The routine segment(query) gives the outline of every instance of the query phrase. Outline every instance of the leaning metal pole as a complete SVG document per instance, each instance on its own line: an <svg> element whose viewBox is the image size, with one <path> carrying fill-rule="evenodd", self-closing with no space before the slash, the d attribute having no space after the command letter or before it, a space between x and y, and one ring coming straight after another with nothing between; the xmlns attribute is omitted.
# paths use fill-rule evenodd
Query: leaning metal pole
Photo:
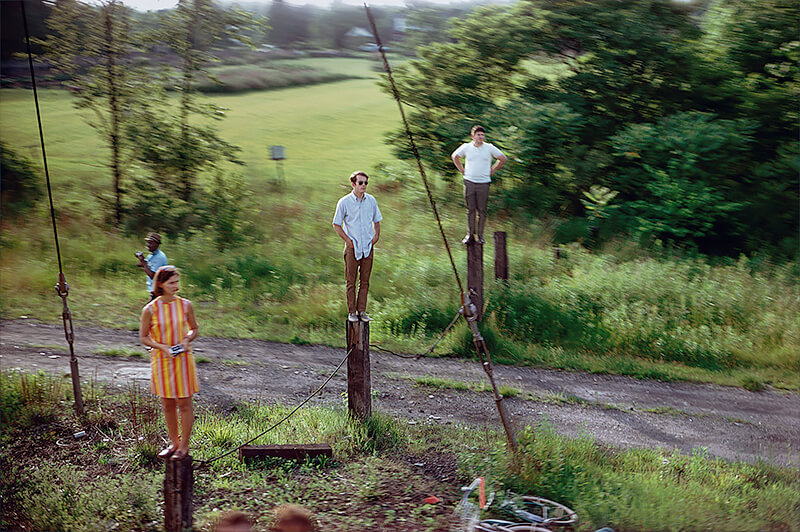
<svg viewBox="0 0 800 532"><path fill-rule="evenodd" d="M473 342L482 366L489 379L492 389L495 402L508 440L512 450L516 451L518 447L516 437L501 395L495 382L490 355L484 340L477 326L477 309L470 299L469 294L465 293L461 295L464 303L460 311L464 316L468 323L473 333Z"/></svg>
<svg viewBox="0 0 800 532"><path fill-rule="evenodd" d="M517 451L517 441L510 421L495 382L490 357L485 342L477 327L477 309L471 301L468 293L465 292L451 253L425 173L409 124L406 118L399 92L393 78L392 72L373 17L368 6L365 2L364 6L375 38L375 42L381 55L386 73L395 99L397 103L410 145L415 158L446 248L461 295L462 303L461 311L473 331L473 341L483 368L489 378L498 410L509 444L513 451Z"/></svg>
<svg viewBox="0 0 800 532"><path fill-rule="evenodd" d="M62 299L62 317L66 339L69 345L70 353L70 365L76 413L81 417L85 415L78 368L78 362L74 350L74 335L71 314L67 301L69 287L63 272L58 235L49 174L47 162L44 137L38 98L38 94L30 44L30 39L24 0L21 4L27 51L39 132L43 161L43 166L45 174L58 263L59 271L59 277L56 291Z"/></svg>

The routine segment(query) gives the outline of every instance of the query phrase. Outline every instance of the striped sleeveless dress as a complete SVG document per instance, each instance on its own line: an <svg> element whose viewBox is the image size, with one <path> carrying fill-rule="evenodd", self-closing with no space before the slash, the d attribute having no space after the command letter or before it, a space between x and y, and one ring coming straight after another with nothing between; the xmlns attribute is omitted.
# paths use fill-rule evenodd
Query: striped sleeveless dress
<svg viewBox="0 0 800 532"><path fill-rule="evenodd" d="M199 385L194 361L191 351L182 353L174 357L157 349L152 349L151 354L151 392L162 398L179 398L190 397L199 390ZM168 303L163 302L160 296L148 304L152 313L150 336L154 341L171 346L178 344L185 336L190 329L187 319L189 300L176 296L174 300Z"/></svg>

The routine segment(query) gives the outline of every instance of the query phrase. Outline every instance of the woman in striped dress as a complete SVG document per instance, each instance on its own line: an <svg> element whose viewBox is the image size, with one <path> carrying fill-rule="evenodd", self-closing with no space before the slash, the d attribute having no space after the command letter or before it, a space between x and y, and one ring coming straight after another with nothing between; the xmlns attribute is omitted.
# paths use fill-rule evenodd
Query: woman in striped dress
<svg viewBox="0 0 800 532"><path fill-rule="evenodd" d="M188 455L190 437L194 419L192 396L199 388L195 365L189 344L198 336L198 326L191 301L177 296L179 289L179 273L174 266L162 266L154 276L154 290L155 299L143 308L139 335L141 343L152 348L151 355L151 391L161 398L167 429L171 444L158 454L163 459L181 460ZM180 412L180 433L179 431L178 412Z"/></svg>

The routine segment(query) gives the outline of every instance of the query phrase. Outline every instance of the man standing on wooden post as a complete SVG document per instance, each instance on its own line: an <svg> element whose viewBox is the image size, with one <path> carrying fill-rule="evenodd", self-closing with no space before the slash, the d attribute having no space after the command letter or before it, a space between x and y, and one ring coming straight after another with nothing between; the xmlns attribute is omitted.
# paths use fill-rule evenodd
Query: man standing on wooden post
<svg viewBox="0 0 800 532"><path fill-rule="evenodd" d="M484 243L483 233L486 221L489 190L491 178L506 162L507 158L500 150L490 143L485 142L485 130L480 124L471 128L472 142L462 144L451 155L454 164L463 176L464 182L465 203L467 208L468 232L462 242L466 245L473 239L480 244ZM465 158L465 165L460 161ZM497 159L492 165L492 158ZM477 213L477 229L475 219Z"/></svg>
<svg viewBox="0 0 800 532"><path fill-rule="evenodd" d="M382 217L375 198L366 192L369 177L362 170L351 173L350 180L353 191L338 201L333 221L333 228L345 243L344 256L346 284L346 298L348 310L348 320L352 322L372 320L366 313L367 298L374 254L374 246L380 238L380 224ZM358 278L358 291L356 294L356 282Z"/></svg>

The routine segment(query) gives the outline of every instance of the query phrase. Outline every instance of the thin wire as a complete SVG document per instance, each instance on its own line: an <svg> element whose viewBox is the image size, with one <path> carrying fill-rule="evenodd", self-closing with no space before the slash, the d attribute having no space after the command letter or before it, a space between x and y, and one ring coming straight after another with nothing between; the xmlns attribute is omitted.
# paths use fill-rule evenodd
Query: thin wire
<svg viewBox="0 0 800 532"><path fill-rule="evenodd" d="M443 227L427 178L419 153L403 109L401 98L396 86L388 60L378 33L376 24L368 6L365 2L364 5L375 39L377 45L381 55L394 97L398 105L407 136L421 176L435 217L458 285L460 294L464 293L463 286L455 264L449 244L444 231Z"/></svg>
<svg viewBox="0 0 800 532"><path fill-rule="evenodd" d="M369 344L370 347L378 350L395 356L400 358L407 359L417 359L424 355L406 355L398 353L392 351L375 344Z"/></svg>
<svg viewBox="0 0 800 532"><path fill-rule="evenodd" d="M353 349L351 348L342 360L321 386L294 408L290 413L286 415L280 420L259 434L242 444L226 452L207 460L199 460L196 468L208 465L218 460L231 454L240 448L251 443L272 430L290 418L303 406L312 398L321 391L336 374L341 367L348 358Z"/></svg>
<svg viewBox="0 0 800 532"><path fill-rule="evenodd" d="M22 10L22 15L26 42L27 52L32 84L41 147L43 160L43 166L45 174L52 222L56 249L59 269L59 273L63 275L62 263L53 201L51 187L50 177L47 163L47 159L39 103L37 87L30 43L30 38L24 0L20 2Z"/></svg>
<svg viewBox="0 0 800 532"><path fill-rule="evenodd" d="M434 349L456 322L461 315L458 311L455 316L448 326L443 331L435 342L430 346L426 352L414 355L407 355L399 354L375 344L369 344L371 347L398 357L406 359L418 359L426 356L432 353Z"/></svg>

